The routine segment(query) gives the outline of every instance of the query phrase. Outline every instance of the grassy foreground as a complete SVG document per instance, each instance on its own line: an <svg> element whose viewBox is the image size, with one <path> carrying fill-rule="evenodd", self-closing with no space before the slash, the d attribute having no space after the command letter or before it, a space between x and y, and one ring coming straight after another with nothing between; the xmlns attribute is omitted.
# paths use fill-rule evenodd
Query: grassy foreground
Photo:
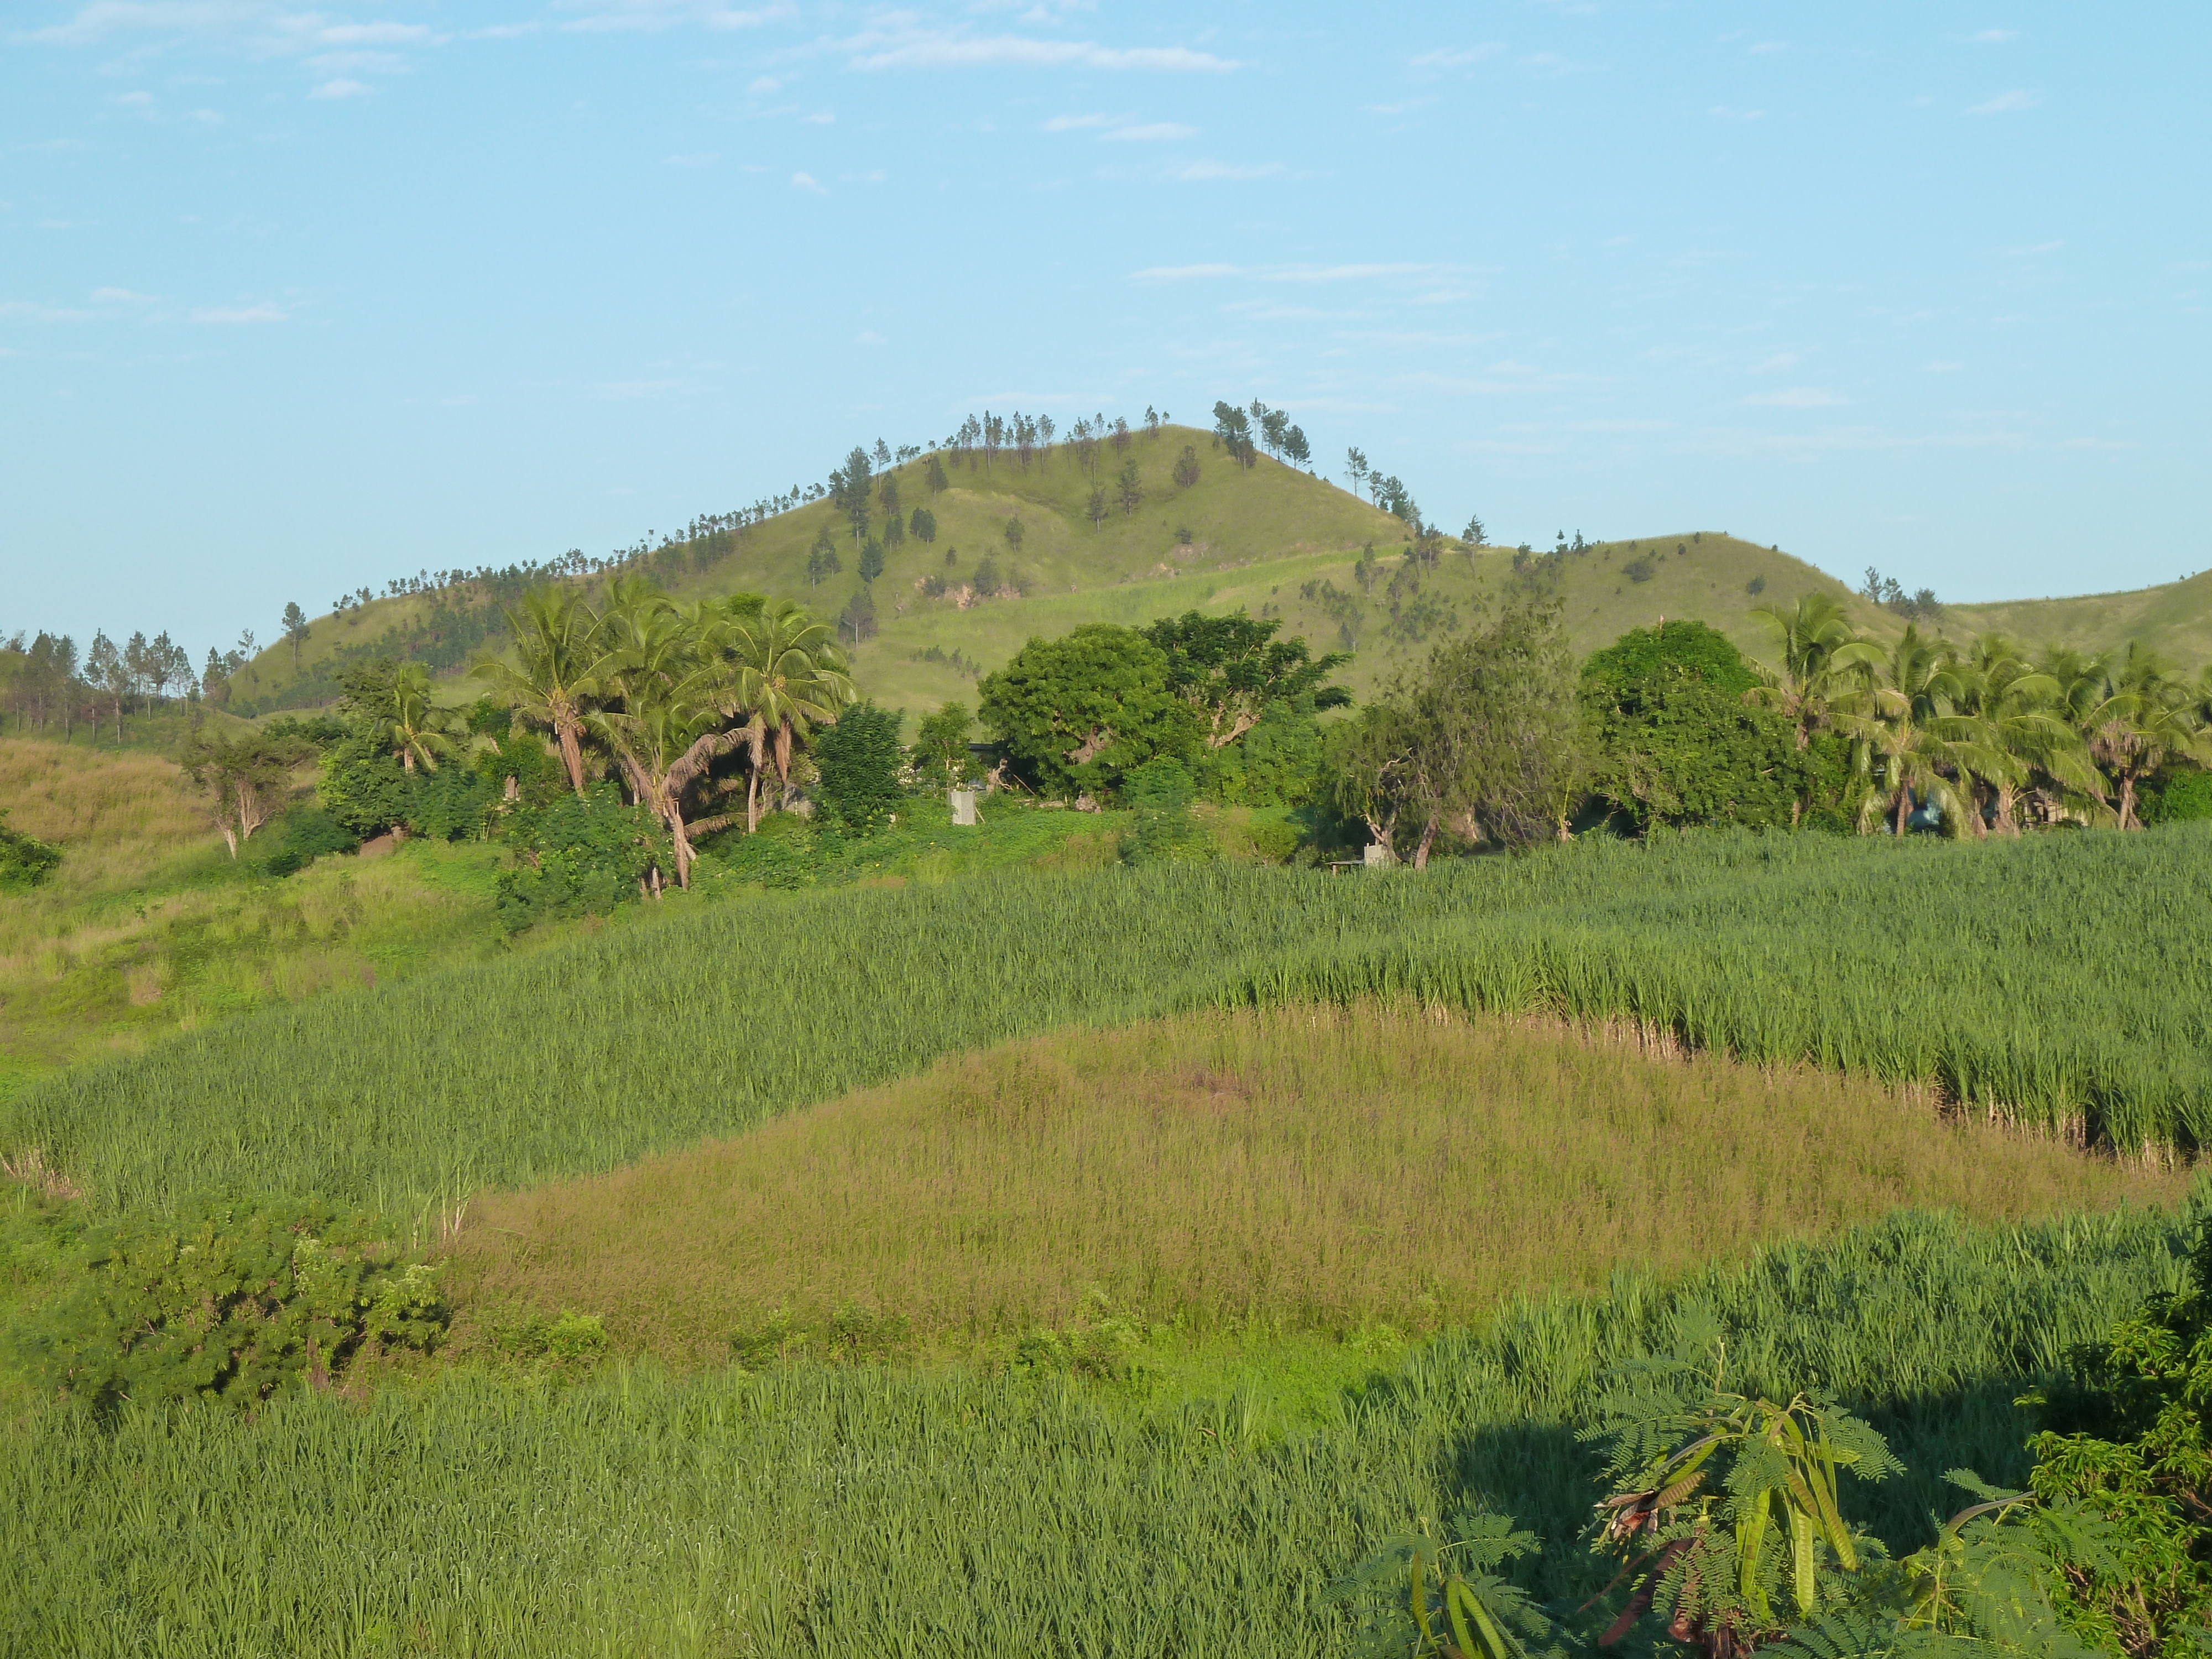
<svg viewBox="0 0 2212 1659"><path fill-rule="evenodd" d="M1624 1267L1672 1274L1783 1238L1823 1237L1903 1205L1996 1220L2181 1196L2186 1177L2097 1158L1980 1121L1937 1121L1929 1103L1865 1079L1653 1050L1627 1028L1590 1033L1525 1021L1444 1018L1371 1005L1203 1013L1115 1030L1058 1033L943 1061L929 1072L604 1177L478 1199L450 1259L463 1302L603 1311L618 1346L681 1362L721 1361L736 1331L825 1346L896 1332L924 1342L1018 1336L1043 1326L1121 1342L1163 1321L1187 1333L1243 1327L1350 1335L1379 1325L1410 1332L1471 1321L1524 1291L1595 1291Z"/></svg>
<svg viewBox="0 0 2212 1659"><path fill-rule="evenodd" d="M1762 1064L1797 1060L1894 1082L1930 1081L1960 1101L2125 1148L2202 1146L2212 1133L2212 942L2201 923L2212 898L2212 827L2183 824L2130 836L2057 836L1983 844L1719 835L1632 844L1587 842L1542 854L1376 878L1218 866L1054 878L1018 872L942 885L757 896L560 944L527 957L274 1008L37 1084L0 1109L0 1146L40 1152L106 1205L158 1206L186 1189L290 1191L424 1214L477 1190L601 1171L920 1069L941 1055L1074 1024L1109 1024L1211 1006L1401 997L1463 1008L1632 1020Z"/></svg>
<svg viewBox="0 0 2212 1659"><path fill-rule="evenodd" d="M161 1653L173 1656L623 1655L1324 1656L1347 1652L1350 1620L1319 1592L1384 1534L1470 1500L1505 1506L1554 1542L1528 1575L1546 1596L1587 1595L1606 1576L1573 1541L1588 1513L1587 1450L1572 1438L1608 1365L1674 1343L1687 1321L1717 1320L1747 1388L1777 1389L1816 1381L1871 1416L1911 1471L1852 1506L1897 1548L1924 1543L1947 1466L2016 1481L2026 1463L2014 1395L2049 1370L2060 1350L2179 1277L2185 1218L2128 1209L2106 1217L1991 1230L1907 1215L1826 1245L1791 1245L1668 1285L1624 1273L1601 1297L1513 1306L1476 1332L1443 1336L1334 1404L1317 1427L1284 1435L1245 1397L1154 1406L1069 1377L799 1365L754 1376L730 1369L685 1378L625 1363L568 1387L471 1373L380 1392L364 1407L310 1393L286 1395L250 1421L206 1412L128 1418L112 1430L50 1413L0 1440L0 1650Z"/></svg>

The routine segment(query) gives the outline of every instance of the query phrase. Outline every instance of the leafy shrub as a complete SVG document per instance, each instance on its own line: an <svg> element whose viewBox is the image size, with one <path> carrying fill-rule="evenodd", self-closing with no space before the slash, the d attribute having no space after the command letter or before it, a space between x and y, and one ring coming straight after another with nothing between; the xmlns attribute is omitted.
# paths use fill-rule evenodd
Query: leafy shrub
<svg viewBox="0 0 2212 1659"><path fill-rule="evenodd" d="M2212 1620L2212 1521L2203 1503L2212 1455L2203 1411L2212 1389L2212 1225L2198 1233L2184 1289L2152 1297L2142 1311L2118 1323L2106 1337L2069 1352L2068 1385L2028 1397L2041 1418L2032 1487L2045 1500L2073 1501L2105 1517L2112 1527L2116 1558L2101 1571L2079 1564L2069 1569L2059 1597L2061 1615L2073 1630L2103 1651L2144 1655L2199 1653L2195 1634Z"/></svg>
<svg viewBox="0 0 2212 1659"><path fill-rule="evenodd" d="M343 830L363 840L408 822L413 805L414 781L395 757L380 750L367 735L351 733L324 748L316 801Z"/></svg>
<svg viewBox="0 0 2212 1659"><path fill-rule="evenodd" d="M795 813L773 813L763 817L756 832L747 836L741 826L721 832L705 843L722 878L744 885L757 885L775 890L790 890L813 885L820 874L817 855L817 834L805 818Z"/></svg>
<svg viewBox="0 0 2212 1659"><path fill-rule="evenodd" d="M360 1352L371 1349L430 1350L441 1337L447 1321L431 1266L402 1259L367 1215L343 1216L316 1201L210 1200L189 1206L175 1218L136 1218L93 1230L84 1238L82 1282L9 1332L14 1357L46 1386L106 1412L127 1401L148 1405L206 1400L251 1407L295 1377L322 1387Z"/></svg>
<svg viewBox="0 0 2212 1659"><path fill-rule="evenodd" d="M2172 778L2145 802L2144 817L2147 822L2179 822L2212 819L2212 771L2193 770Z"/></svg>
<svg viewBox="0 0 2212 1659"><path fill-rule="evenodd" d="M498 797L496 785L480 773L452 761L430 774L417 776L407 819L408 828L431 839L456 841L482 833L487 814Z"/></svg>
<svg viewBox="0 0 2212 1659"><path fill-rule="evenodd" d="M595 1359L605 1352L609 1341L601 1316L564 1310L556 1316L526 1310L511 1312L489 1321L489 1334L495 1347L511 1357L527 1361L548 1360L574 1364Z"/></svg>
<svg viewBox="0 0 2212 1659"><path fill-rule="evenodd" d="M905 757L898 738L902 715L866 702L843 712L835 724L819 732L813 739L813 754L820 774L817 791L823 805L842 825L855 834L866 835L884 823L905 796L898 777Z"/></svg>
<svg viewBox="0 0 2212 1659"><path fill-rule="evenodd" d="M512 934L547 918L609 914L617 904L641 897L647 872L664 863L665 830L655 817L645 809L623 805L615 784L602 781L584 798L564 793L544 808L520 808L507 821L520 862L501 874L497 884L497 913L501 927Z"/></svg>
<svg viewBox="0 0 2212 1659"><path fill-rule="evenodd" d="M6 825L6 810L0 807L0 889L12 888L27 889L45 881L63 858L59 848Z"/></svg>
<svg viewBox="0 0 2212 1659"><path fill-rule="evenodd" d="M1123 781L1123 800L1137 810L1135 832L1125 845L1124 856L1133 864L1210 861L1218 851L1212 839L1190 811L1197 787L1189 771L1178 761L1161 756L1132 770Z"/></svg>
<svg viewBox="0 0 2212 1659"><path fill-rule="evenodd" d="M1656 574L1656 567L1649 557L1640 556L1631 561L1623 567L1623 571L1632 582L1639 584L1651 580Z"/></svg>
<svg viewBox="0 0 2212 1659"><path fill-rule="evenodd" d="M358 837L346 830L328 811L311 804L297 804L287 811L267 839L265 857L260 866L270 876L290 876L325 854L353 851L361 844Z"/></svg>

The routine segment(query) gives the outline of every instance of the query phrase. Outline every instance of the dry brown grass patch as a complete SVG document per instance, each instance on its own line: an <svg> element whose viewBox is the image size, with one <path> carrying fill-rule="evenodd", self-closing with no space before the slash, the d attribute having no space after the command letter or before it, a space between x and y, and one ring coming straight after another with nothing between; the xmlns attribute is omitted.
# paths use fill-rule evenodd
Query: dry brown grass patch
<svg viewBox="0 0 2212 1659"><path fill-rule="evenodd" d="M1365 1006L1193 1016L1117 1030L1058 1033L946 1060L919 1077L852 1095L742 1137L665 1156L606 1176L478 1199L453 1247L456 1285L466 1297L601 1313L618 1342L688 1360L720 1356L728 1334L780 1311L819 1329L843 1306L906 1317L924 1338L963 1343L1068 1322L1097 1297L1150 1318L1344 1331L1381 1322L1407 1330L1474 1316L1514 1291L1597 1289L1621 1266L1673 1271L1783 1238L1826 1235L1901 1206L1954 1208L1982 1221L2177 1197L2185 1176L2100 1159L1983 1122L1948 1120L1893 1090L1808 1070L1763 1072L1617 1029L1591 1031Z"/></svg>

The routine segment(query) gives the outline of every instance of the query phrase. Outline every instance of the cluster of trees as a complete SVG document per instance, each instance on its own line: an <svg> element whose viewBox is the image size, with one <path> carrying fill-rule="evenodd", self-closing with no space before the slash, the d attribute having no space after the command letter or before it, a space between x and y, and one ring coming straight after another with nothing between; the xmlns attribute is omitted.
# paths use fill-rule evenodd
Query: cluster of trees
<svg viewBox="0 0 2212 1659"><path fill-rule="evenodd" d="M1255 463L1258 452L1264 449L1270 456L1301 467L1310 467L1312 457L1310 446L1301 428L1290 422L1286 411L1270 408L1256 398L1247 409L1240 409L1224 401L1215 403L1213 438L1217 446L1224 449L1241 468L1248 470Z"/></svg>
<svg viewBox="0 0 2212 1659"><path fill-rule="evenodd" d="M228 679L251 655L254 643L250 632L229 652L210 649L204 666L196 668L188 652L163 630L150 639L136 631L119 647L100 630L82 654L73 636L41 631L28 638L20 632L0 643L0 704L15 715L18 729L46 732L58 726L65 742L80 722L90 726L95 744L102 723L110 723L118 745L127 738L127 720L132 714L185 702L197 716L203 699L220 705L227 696Z"/></svg>
<svg viewBox="0 0 2212 1659"><path fill-rule="evenodd" d="M680 605L641 577L623 577L597 608L571 588L534 587L507 611L511 652L477 665L489 694L467 710L440 708L422 665L380 659L349 670L336 713L194 744L183 757L235 859L264 826L283 819L286 852L295 858L349 847L386 830L444 836L495 832L515 842L520 865L502 884L501 910L526 921L550 908L603 908L630 887L656 894L665 880L689 886L697 837L739 825L753 833L765 808L789 804L801 777L818 775L804 756L860 701L829 629L796 605L750 595ZM295 805L295 774L310 759L320 766L313 809Z"/></svg>
<svg viewBox="0 0 2212 1659"><path fill-rule="evenodd" d="M1000 459L1009 459L1024 471L1048 464L1059 428L1049 416L1027 416L1018 411L1003 418L987 410L979 416L970 414L944 441L943 451L956 463L989 471ZM1096 476L1102 449L1109 447L1116 458L1124 455L1134 434L1127 417L1109 418L1100 413L1074 420L1066 428L1060 444L1064 456L1087 476ZM1146 436L1154 438L1170 416L1149 405L1142 420ZM933 473L933 489L945 487Z"/></svg>
<svg viewBox="0 0 2212 1659"><path fill-rule="evenodd" d="M1374 503L1406 522L1416 532L1437 533L1425 525L1419 507L1402 482L1394 475L1385 475L1370 465L1362 452L1355 447L1346 449L1346 470L1355 495L1364 486ZM1480 518L1472 519L1465 539L1473 546L1483 545L1484 532Z"/></svg>
<svg viewBox="0 0 2212 1659"><path fill-rule="evenodd" d="M1759 611L1778 637L1779 667L1767 671L1705 623L1679 621L1632 632L1577 667L1561 641L1554 601L1524 595L1473 632L1449 641L1329 733L1330 786L1338 810L1421 866L1438 842L1512 845L1607 822L1621 830L1716 823L1978 836L2068 823L2136 828L2149 816L2212 817L2212 672L2186 680L2139 646L2100 656L2059 647L2036 655L1994 634L1960 646L1921 634L1916 623L1887 644L1854 635L1833 599L1818 594Z"/></svg>
<svg viewBox="0 0 2212 1659"><path fill-rule="evenodd" d="M1944 611L1932 589L1924 586L1909 593L1895 578L1885 576L1872 566L1867 568L1860 591L1861 596L1908 620L1941 623Z"/></svg>

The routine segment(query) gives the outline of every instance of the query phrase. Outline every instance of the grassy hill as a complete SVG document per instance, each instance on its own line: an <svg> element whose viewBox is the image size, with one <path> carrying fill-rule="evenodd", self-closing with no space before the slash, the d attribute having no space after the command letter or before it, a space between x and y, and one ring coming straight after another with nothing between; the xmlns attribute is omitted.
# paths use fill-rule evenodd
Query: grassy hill
<svg viewBox="0 0 2212 1659"><path fill-rule="evenodd" d="M1090 471L1060 449L1022 465L1007 455L988 466L948 459L945 489L929 489L927 457L892 469L904 516L924 506L937 520L936 540L891 545L873 594L879 631L854 651L859 681L878 702L914 711L973 696L975 682L1034 636L1055 635L1090 621L1137 624L1190 609L1275 617L1321 648L1352 650L1346 683L1364 694L1421 655L1510 585L1533 583L1558 595L1571 644L1585 652L1664 617L1705 620L1756 655L1772 650L1753 605L1819 590L1836 595L1863 632L1893 637L1904 624L1834 577L1781 550L1706 529L1633 538L1551 556L1449 543L1433 566L1409 567L1406 525L1336 485L1265 458L1242 472L1202 430L1170 426L1132 440L1125 455L1103 445ZM316 619L299 650L278 642L234 677L233 705L248 714L329 700L335 669L350 656L382 653L424 658L448 672L504 637L493 597L477 587L387 599ZM639 565L681 599L748 590L798 597L834 617L859 593L858 550L841 512L823 499L745 529L642 553ZM1996 627L2036 645L2057 640L2100 649L2140 635L2187 667L2212 659L2212 572L2185 581L2131 593L1949 607L1943 629L1955 637ZM1087 499L1133 459L1144 500L1092 524ZM808 579L809 551L826 526L842 568L816 583ZM1004 584L996 596L976 597L973 576L988 555ZM1179 487L1172 475L1186 445L1200 462L1196 483ZM466 681L453 681L448 697L471 696Z"/></svg>

